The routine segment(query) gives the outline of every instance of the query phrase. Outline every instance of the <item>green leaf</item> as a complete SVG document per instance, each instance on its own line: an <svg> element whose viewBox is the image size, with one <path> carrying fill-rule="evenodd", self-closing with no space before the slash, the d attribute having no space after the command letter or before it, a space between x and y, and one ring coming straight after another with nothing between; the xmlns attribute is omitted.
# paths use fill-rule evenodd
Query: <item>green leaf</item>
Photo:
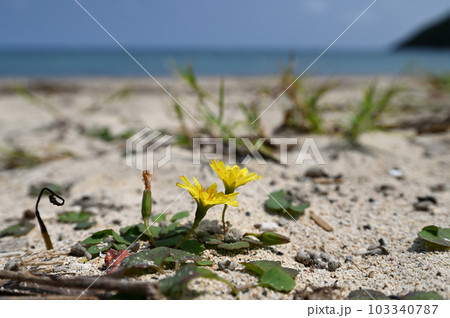
<svg viewBox="0 0 450 318"><path fill-rule="evenodd" d="M288 292L295 287L295 281L284 271L278 267L274 267L264 273L260 278L259 285L263 287L267 287L281 292Z"/></svg>
<svg viewBox="0 0 450 318"><path fill-rule="evenodd" d="M181 219L189 216L189 212L187 211L183 211L176 213L170 220L171 222L175 222Z"/></svg>
<svg viewBox="0 0 450 318"><path fill-rule="evenodd" d="M245 249L250 247L250 243L246 241L237 241L239 242L229 243L224 243L217 245L217 249L230 250L238 250Z"/></svg>
<svg viewBox="0 0 450 318"><path fill-rule="evenodd" d="M210 234L203 232L197 234L197 237L200 237L201 242L208 245L218 245L223 243L224 242L220 240L215 237L210 235Z"/></svg>
<svg viewBox="0 0 450 318"><path fill-rule="evenodd" d="M185 240L180 246L181 249L188 252L198 255L201 255L204 250L205 250L205 246L197 241L195 240Z"/></svg>
<svg viewBox="0 0 450 318"><path fill-rule="evenodd" d="M176 223L171 223L171 224L165 227L161 228L159 235L159 236L163 237L164 236L168 236L166 237L172 236L176 234L175 230L178 226L178 223L174 222Z"/></svg>
<svg viewBox="0 0 450 318"><path fill-rule="evenodd" d="M158 246L173 247L179 242L183 239L184 235L176 235L178 236L174 236L167 238L155 240Z"/></svg>
<svg viewBox="0 0 450 318"><path fill-rule="evenodd" d="M380 292L374 290L368 289L363 289L359 290L351 291L347 298L349 300L374 300L372 299L379 300L387 300L391 299L384 294Z"/></svg>
<svg viewBox="0 0 450 318"><path fill-rule="evenodd" d="M152 268L157 270L163 273L163 266L165 262L170 261L174 261L176 264L176 269L181 264L189 260L196 261L201 261L202 257L182 250L174 249L162 246L149 250L142 251L131 255L126 258L122 263L126 273L134 269L141 269Z"/></svg>
<svg viewBox="0 0 450 318"><path fill-rule="evenodd" d="M250 246L255 246L260 247L264 245L261 241L254 239L250 237L243 237L243 239L242 240L250 243Z"/></svg>
<svg viewBox="0 0 450 318"><path fill-rule="evenodd" d="M12 236L17 237L22 236L27 234L34 228L35 224L31 222L21 222L16 224L15 224L8 227L0 231L0 238L7 236Z"/></svg>
<svg viewBox="0 0 450 318"><path fill-rule="evenodd" d="M214 273L204 268L197 267L193 264L188 264L178 270L174 276L163 279L159 282L160 286L160 292L168 298L179 298L187 288L189 282L194 279L202 277L204 278L217 280L223 282L232 289L232 292L236 292L236 290L232 283L220 277Z"/></svg>
<svg viewBox="0 0 450 318"><path fill-rule="evenodd" d="M74 223L85 222L89 220L91 216L91 214L87 212L83 211L79 212L66 212L58 214L58 222L67 223Z"/></svg>
<svg viewBox="0 0 450 318"><path fill-rule="evenodd" d="M304 210L310 206L309 202L304 202L297 205L293 205L289 195L282 190L270 193L269 199L265 203L265 207L269 212L278 213L287 216L289 215L295 218L297 218L304 214Z"/></svg>
<svg viewBox="0 0 450 318"><path fill-rule="evenodd" d="M197 255L190 253L186 251L175 249L168 249L170 250L170 254L175 262L177 269L180 264L185 262L188 260L197 261L201 261L203 258Z"/></svg>
<svg viewBox="0 0 450 318"><path fill-rule="evenodd" d="M286 244L290 242L289 238L280 234L273 232L264 232L261 234L249 233L245 233L244 236L253 236L257 238L265 245L277 245Z"/></svg>
<svg viewBox="0 0 450 318"><path fill-rule="evenodd" d="M435 292L429 292L419 291L417 292L411 292L400 299L405 300L443 300L443 297L437 293Z"/></svg>
<svg viewBox="0 0 450 318"><path fill-rule="evenodd" d="M200 261L195 261L195 264L199 266L211 266L215 263L211 260L202 260Z"/></svg>
<svg viewBox="0 0 450 318"><path fill-rule="evenodd" d="M260 261L256 261L246 262L241 263L247 269L254 272L256 275L261 276L266 272L273 268L279 268L291 277L295 278L299 272L295 270L290 268L283 267L281 266L281 262L277 261L273 261L261 260Z"/></svg>
<svg viewBox="0 0 450 318"><path fill-rule="evenodd" d="M158 222L165 221L167 216L167 214L165 213L160 213L162 214L157 214L152 217L152 219L154 222Z"/></svg>
<svg viewBox="0 0 450 318"><path fill-rule="evenodd" d="M99 248L95 245L90 246L87 250L92 256L96 256L101 252L105 252L110 249L113 245L114 244L110 243L108 244L102 248Z"/></svg>
<svg viewBox="0 0 450 318"><path fill-rule="evenodd" d="M432 225L430 226L424 227L421 232L418 233L418 235L421 239L426 241L427 242L432 246L436 246L442 248L442 247L446 249L450 248L450 228L440 228L436 226Z"/></svg>
<svg viewBox="0 0 450 318"><path fill-rule="evenodd" d="M90 221L85 221L83 222L78 222L74 229L77 230L83 230L88 229L97 223L94 221L88 222Z"/></svg>
<svg viewBox="0 0 450 318"><path fill-rule="evenodd" d="M156 248L136 253L129 256L122 261L123 268L127 271L134 269L143 269L152 268L161 272L163 271L163 265L165 261L170 255L170 249L165 247L158 247Z"/></svg>

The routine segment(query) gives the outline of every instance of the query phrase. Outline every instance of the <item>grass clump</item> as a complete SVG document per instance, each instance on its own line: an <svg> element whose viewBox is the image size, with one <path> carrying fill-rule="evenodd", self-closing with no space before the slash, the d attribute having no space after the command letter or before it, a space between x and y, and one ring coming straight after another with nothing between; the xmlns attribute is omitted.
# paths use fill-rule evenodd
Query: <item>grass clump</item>
<svg viewBox="0 0 450 318"><path fill-rule="evenodd" d="M343 135L346 140L351 144L357 144L360 136L363 133L380 128L380 121L381 117L388 109L391 106L393 98L402 90L399 86L394 86L377 93L377 84L372 84L365 90L363 99L351 117L348 127L344 128Z"/></svg>

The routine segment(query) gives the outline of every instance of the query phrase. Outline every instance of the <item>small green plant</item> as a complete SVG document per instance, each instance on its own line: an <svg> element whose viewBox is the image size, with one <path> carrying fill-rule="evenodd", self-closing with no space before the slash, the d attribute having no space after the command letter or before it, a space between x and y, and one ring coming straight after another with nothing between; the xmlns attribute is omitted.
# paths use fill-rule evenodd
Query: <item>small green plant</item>
<svg viewBox="0 0 450 318"><path fill-rule="evenodd" d="M285 90L286 90L285 94L290 104L284 114L284 119L282 124L282 128L292 128L302 132L319 133L323 133L324 131L322 115L322 110L319 104L324 95L337 85L334 83L327 83L320 85L317 87L307 88L304 83L303 79L297 77L294 72L295 67L295 63L291 62L284 69L280 78L280 87L274 92L278 95Z"/></svg>
<svg viewBox="0 0 450 318"><path fill-rule="evenodd" d="M240 137L244 136L250 140L253 144L265 136L260 120L253 123L257 118L260 113L259 102L253 101L248 105L242 102L237 105L243 118L235 120L225 118L225 84L223 78L220 83L218 95L216 96L210 93L199 84L192 67L188 63L184 68L179 65L175 64L175 69L180 76L194 92L196 109L194 116L200 122L201 126L199 131L189 129L185 121L184 110L178 102L174 102L173 107L177 118L180 123L181 132L177 137L178 144L184 146L191 146L193 136L200 134L205 134L210 137L215 138L222 138L226 147L229 145L229 140L234 139L238 153L247 153L253 151L258 151L264 156L271 159L278 160L273 153L273 147L269 144L265 142L257 149L248 149L247 146ZM233 118L240 117L237 113ZM241 133L237 132L239 128Z"/></svg>
<svg viewBox="0 0 450 318"><path fill-rule="evenodd" d="M430 87L431 87L431 91L434 96L441 97L445 94L450 92L450 72L445 72L447 73L437 74L431 74L426 77L426 80Z"/></svg>
<svg viewBox="0 0 450 318"><path fill-rule="evenodd" d="M213 272L201 267L213 265L213 261L202 256L205 249L214 249L222 252L229 251L235 253L241 253L249 250L290 243L290 238L274 232L247 233L231 240L222 234L210 234L207 230L195 232L210 208L219 205L238 206L236 188L262 177L236 166L230 167L221 162L212 161L211 166L223 182L225 192L219 192L215 183L205 189L195 178L193 184L183 175L177 186L188 191L197 204L193 224L189 227L181 225L179 221L189 216L189 211L181 211L172 215L168 218L166 214L157 214L152 216L151 174L147 171L143 171L144 190L142 199L141 212L143 223L124 227L118 233L111 229L100 230L79 243L94 257L106 253L105 263L108 267L106 274L121 276L140 275L150 272L164 274L167 269L175 269L175 275L160 280L159 285L161 293L169 298L182 297L190 280L200 277L218 280L229 286L234 295L241 290L258 286L267 287L280 292L290 292L295 286L295 277L298 272L292 269L282 267L280 262L260 261L242 263L249 270L260 277L257 285L245 286L239 289ZM89 216L84 213L65 213L58 216L61 222L87 222ZM141 250L137 241L151 242ZM222 216L222 225L229 224L225 220L225 206ZM128 250L135 250L131 254Z"/></svg>
<svg viewBox="0 0 450 318"><path fill-rule="evenodd" d="M376 84L372 84L365 90L363 99L350 120L348 127L344 129L344 138L351 144L358 144L358 139L362 133L379 128L380 126L380 119L383 113L385 113L391 105L393 98L401 91L401 87L395 86L391 87L377 94L377 88Z"/></svg>
<svg viewBox="0 0 450 318"><path fill-rule="evenodd" d="M15 88L15 92L33 105L38 107L44 110L53 116L56 117L60 116L61 114L57 107L48 101L44 99L39 97L23 86L17 85Z"/></svg>

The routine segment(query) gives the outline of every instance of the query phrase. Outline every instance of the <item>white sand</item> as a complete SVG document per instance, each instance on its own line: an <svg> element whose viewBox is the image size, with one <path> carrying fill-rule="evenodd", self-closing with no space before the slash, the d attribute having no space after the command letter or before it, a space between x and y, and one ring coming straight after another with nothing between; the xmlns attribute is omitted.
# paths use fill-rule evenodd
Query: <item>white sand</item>
<svg viewBox="0 0 450 318"><path fill-rule="evenodd" d="M288 294L277 293L266 288L255 288L239 294L237 299L291 299L295 291L310 287L330 286L337 281L336 297L345 298L350 291L361 288L372 289L396 295L418 290L435 291L449 299L450 260L448 252L418 252L411 248L421 228L427 225L449 226L450 192L430 192L429 185L450 182L450 152L448 148L441 154L430 157L424 156L424 146L412 141L416 138L413 131L365 134L362 141L371 150L370 154L347 150L338 152L335 147L341 143L338 137L314 136L326 163L324 169L331 174L343 173L344 181L337 190L335 185L321 185L328 195L314 193L314 183L302 176L311 164L285 166L272 163L259 165L252 161L248 170L259 172L264 179L240 188L239 208L229 208L227 216L233 226L244 232L255 231L254 224L265 222L280 222L283 218L266 213L262 207L270 191L290 189L311 201L311 210L319 214L334 227L334 232L326 232L306 215L296 221L288 220L276 231L291 238L292 243L274 248L281 256L269 250L253 250L248 253L226 256L211 250L204 252L204 256L215 261L214 270L218 269L217 262L228 257L238 262L253 260L280 260L284 266L299 270L295 290ZM68 252L70 246L97 230L112 228L118 231L120 227L140 222L141 172L127 166L117 143L107 143L79 133L78 124L87 128L107 126L116 134L131 128L139 129L146 127L158 130L174 131L179 127L170 108L171 100L149 79L66 79L58 82L78 87L78 91L49 95L37 94L56 106L67 124L62 128L52 125L56 118L18 95L3 92L0 101L0 148L9 148L14 145L43 156L70 150L77 157L51 161L31 169L0 170L0 217L2 227L11 224L10 218L20 217L23 210L33 208L36 199L27 196L29 185L45 181L73 184L69 193L64 194L67 205L87 194L99 201L124 208L101 209L96 217L97 225L86 231L72 231L73 225L56 223L56 214L64 209L51 206L43 200L41 210L57 251ZM193 165L190 150L172 147L172 160L153 174L154 213L174 213L181 210L193 210L194 204L188 195L175 186L179 176L197 177L205 184L219 181L206 162L201 165ZM27 236L18 239L0 238L0 268L13 256L1 256L13 252L23 252L23 261L33 254L41 261L47 253L36 226ZM55 257L62 265L34 267L28 269L41 272L45 270L59 274L99 275L104 260L97 259L81 265L75 257ZM249 99L258 86L272 84L273 78L227 80L227 111L232 114L237 101ZM343 264L336 272L307 268L294 260L298 248L309 250L325 250ZM344 84L326 98L327 105L339 107L361 95L361 88L369 82L363 78L347 78ZM199 280L191 284L191 288L202 291L197 297L201 299L233 299L227 287L218 282ZM88 111L91 105L126 85L136 89L129 98L103 105L98 110ZM267 130L275 128L282 118L283 98L261 118ZM412 206L417 196L430 195L437 197L438 205L432 213L414 211ZM240 286L256 282L256 277L240 270L230 272L216 271L219 275ZM162 83L193 111L186 89L178 81L163 78ZM390 255L365 257L358 255L381 238L385 239ZM450 134L422 136L421 140L427 144L450 138ZM391 184L397 188L387 196L376 192L375 188L382 184ZM388 174L393 167L400 167L405 173L405 178L399 181ZM220 219L220 207L208 211L207 219ZM144 281L162 279L162 275L155 274L139 277ZM219 80L205 78L206 85L215 89ZM1 80L0 87L6 88L19 80ZM347 256L353 256L353 262L343 262ZM365 224L370 224L371 230L362 229ZM416 91L418 98L423 98L423 92ZM381 79L385 85L393 79ZM115 225L112 220L120 220L121 225ZM410 88L417 84L409 79ZM338 159L331 159L337 152Z"/></svg>

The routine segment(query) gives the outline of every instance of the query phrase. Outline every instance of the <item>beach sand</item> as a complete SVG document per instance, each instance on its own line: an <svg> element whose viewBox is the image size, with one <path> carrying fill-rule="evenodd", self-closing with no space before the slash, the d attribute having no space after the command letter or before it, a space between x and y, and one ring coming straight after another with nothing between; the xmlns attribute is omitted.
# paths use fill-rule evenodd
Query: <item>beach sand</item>
<svg viewBox="0 0 450 318"><path fill-rule="evenodd" d="M244 271L241 265L234 271L219 271L217 262L228 258L239 263L252 260L279 260L284 266L299 270L295 289L289 293L279 293L263 287L252 288L232 297L228 287L217 281L198 279L189 286L195 292L191 296L200 299L292 299L297 291L313 287L338 286L330 297L343 299L353 290L364 288L381 291L388 295L402 295L414 291L436 291L446 299L450 298L450 260L448 252L424 251L416 241L418 232L426 225L449 227L450 191L432 192L430 186L443 183L448 185L450 178L450 133L417 136L413 130L395 130L387 132L374 132L363 135L362 139L366 152L343 147L340 136L298 136L299 145L308 137L313 137L326 163L322 168L329 174L342 174L343 182L339 184L318 185L304 175L313 162L297 165L293 164L298 147L290 150L290 164L282 165L272 162L262 165L252 161L247 168L262 175L262 179L239 189L239 207L228 209L227 216L233 227L245 232L256 232L255 225L271 221L277 224L276 232L290 237L291 243L267 249L251 250L241 254L220 254L213 250L205 250L203 257L214 260L213 270L239 287L257 282L256 277ZM26 270L64 275L101 275L104 261L98 258L83 264L78 258L66 255L72 245L99 230L111 228L117 231L122 227L140 222L140 204L143 186L140 171L125 165L124 142L106 142L85 132L98 127L108 127L114 135L130 129L140 130L145 127L174 134L180 129L172 108L172 101L157 84L146 78L48 79L49 87L37 86L38 81L26 79L0 79L0 149L19 147L42 157L61 157L27 169L4 169L0 171L0 218L2 227L12 224L12 218L20 218L24 210L34 208L36 198L27 195L30 185L48 182L71 185L63 195L67 202L63 208L51 206L43 200L40 207L56 251L62 254L51 259L54 265L22 266ZM192 165L192 152L188 149L172 146L172 160L154 172L153 182L154 214L166 212L170 215L182 210L194 211L194 203L189 195L175 185L181 175L198 178L204 185L219 181L205 159L200 165ZM45 263L45 247L37 226L27 235L19 238L0 237L0 269L9 260L15 258L25 260L31 257ZM372 79L368 77L340 77L341 84L326 96L324 103L330 107L325 118L345 118L344 110L361 98L362 90ZM269 192L288 189L312 204L305 214L296 221L267 213L263 208ZM85 195L102 204L94 217L98 224L87 230L73 231L74 224L58 224L56 215ZM259 87L274 85L276 78L226 78L226 116L233 117L239 101L250 101ZM306 267L295 260L298 249L326 251L343 265L335 271ZM378 82L385 87L394 82L407 85L418 110L427 95L417 78L379 77ZM164 77L160 83L189 110L194 113L193 96L180 81ZM285 101L283 97L260 118L268 135L280 124ZM34 102L14 92L14 86L19 84L34 90L35 94L58 111L53 113L44 103ZM414 211L417 196L433 195L439 203L427 212ZM370 245L376 244L382 238L390 255L361 256ZM327 233L309 217L311 211L323 217L335 229ZM126 87L132 90L128 97L105 102L111 94ZM207 89L217 92L219 78L200 78ZM209 210L206 220L220 220L220 206ZM132 280L154 281L164 278L163 274L150 274ZM388 173L392 168L401 168L405 177L399 180ZM385 195L377 191L377 187L388 184L395 187ZM329 79L314 76L307 81L312 84ZM187 116L186 121L191 128L196 126ZM182 222L192 221L192 215Z"/></svg>

